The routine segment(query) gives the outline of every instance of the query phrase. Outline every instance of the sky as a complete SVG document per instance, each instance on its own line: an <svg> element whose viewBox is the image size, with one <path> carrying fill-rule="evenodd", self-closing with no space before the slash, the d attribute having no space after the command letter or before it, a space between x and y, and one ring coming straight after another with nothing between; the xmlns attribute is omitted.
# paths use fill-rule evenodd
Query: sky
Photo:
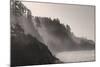
<svg viewBox="0 0 100 67"><path fill-rule="evenodd" d="M72 32L78 37L82 37L95 41L95 7L93 6L79 5L63 4L46 3L33 2L29 1L31 2L22 2L27 8L31 10L33 16L49 17L53 18L51 19L55 18L59 18L60 22L61 23L65 25L67 24L70 25L71 29Z"/></svg>

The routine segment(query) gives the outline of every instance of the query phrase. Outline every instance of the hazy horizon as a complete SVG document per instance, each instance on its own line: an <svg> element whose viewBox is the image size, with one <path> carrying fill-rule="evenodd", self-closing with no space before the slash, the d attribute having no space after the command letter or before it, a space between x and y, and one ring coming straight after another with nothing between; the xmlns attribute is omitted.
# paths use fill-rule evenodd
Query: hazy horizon
<svg viewBox="0 0 100 67"><path fill-rule="evenodd" d="M45 3L29 2L22 2L27 8L31 10L33 16L49 17L53 18L57 18L61 21L59 22L65 25L67 24L70 25L71 29L72 32L78 37L82 37L95 41L95 7L93 6L73 5L65 4L67 5L63 4L59 4Z"/></svg>

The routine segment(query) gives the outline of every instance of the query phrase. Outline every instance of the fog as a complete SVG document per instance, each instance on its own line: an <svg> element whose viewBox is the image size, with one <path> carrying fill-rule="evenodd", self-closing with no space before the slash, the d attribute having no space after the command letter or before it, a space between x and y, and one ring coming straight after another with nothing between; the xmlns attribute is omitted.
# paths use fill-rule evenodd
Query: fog
<svg viewBox="0 0 100 67"><path fill-rule="evenodd" d="M31 10L33 16L49 17L54 18L59 18L62 24L63 23L64 25L69 24L72 30L72 33L73 31L75 35L79 37L82 37L96 41L95 40L95 36L94 38L95 32L94 34L95 30L95 17L94 19L95 15L95 7L93 6L77 5L75 5L65 4L67 5L63 4L59 4L45 3L31 2L27 1L29 2L23 2L23 4Z"/></svg>

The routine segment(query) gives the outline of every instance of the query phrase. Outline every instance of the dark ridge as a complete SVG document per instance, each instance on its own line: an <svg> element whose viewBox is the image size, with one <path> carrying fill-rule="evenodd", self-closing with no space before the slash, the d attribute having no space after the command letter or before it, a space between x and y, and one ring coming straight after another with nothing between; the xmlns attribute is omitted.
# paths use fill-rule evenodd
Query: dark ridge
<svg viewBox="0 0 100 67"><path fill-rule="evenodd" d="M30 35L26 35L25 36L24 31L18 24L14 25L12 25L16 27L14 28L11 27L11 66L18 66L33 65L48 64L53 64L57 62L55 61L59 60L53 56L47 47L48 46L46 46L42 43L38 41L35 37L33 37Z"/></svg>

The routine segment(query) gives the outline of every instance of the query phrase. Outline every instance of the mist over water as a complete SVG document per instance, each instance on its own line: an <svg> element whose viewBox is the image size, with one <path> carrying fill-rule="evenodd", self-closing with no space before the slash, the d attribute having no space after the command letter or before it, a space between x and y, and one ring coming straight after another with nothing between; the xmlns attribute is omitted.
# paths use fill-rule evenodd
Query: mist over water
<svg viewBox="0 0 100 67"><path fill-rule="evenodd" d="M89 61L94 61L95 57L94 53L96 52L93 50L83 50L81 51L66 51L58 53L56 56L58 58L63 62L76 62Z"/></svg>

